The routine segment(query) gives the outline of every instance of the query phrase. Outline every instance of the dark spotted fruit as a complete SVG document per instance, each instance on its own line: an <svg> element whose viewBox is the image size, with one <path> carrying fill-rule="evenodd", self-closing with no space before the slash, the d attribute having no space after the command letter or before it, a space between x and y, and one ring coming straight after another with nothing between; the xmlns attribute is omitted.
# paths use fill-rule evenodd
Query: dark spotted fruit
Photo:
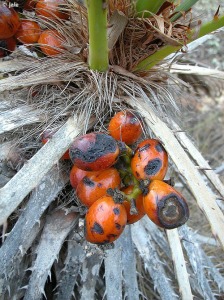
<svg viewBox="0 0 224 300"><path fill-rule="evenodd" d="M95 133L94 132L78 137L73 143L69 150L70 158L73 163L79 168L86 171L95 171L104 170L110 167L116 163L119 153L119 148L115 139L108 135L103 133Z"/></svg>
<svg viewBox="0 0 224 300"><path fill-rule="evenodd" d="M116 240L120 236L124 229L127 222L127 214L125 208L123 204L115 203L112 197L108 196L104 196L92 204L87 213L85 219L85 236L86 240L92 243L101 244L105 244L110 243Z"/></svg>
<svg viewBox="0 0 224 300"><path fill-rule="evenodd" d="M147 139L140 143L135 151L134 155L131 161L131 168L134 175L138 180L150 179L151 180L157 179L158 180L163 180L166 174L168 167L168 155L166 151L162 145L158 140L154 139Z"/></svg>
<svg viewBox="0 0 224 300"><path fill-rule="evenodd" d="M81 169L80 169L75 165L74 164L70 172L70 182L71 186L75 189L77 189L77 187L79 183L83 178L89 174L91 174L92 175L98 173L96 172L91 172L85 171Z"/></svg>
<svg viewBox="0 0 224 300"><path fill-rule="evenodd" d="M114 168L110 168L99 172L89 172L82 178L77 187L77 195L80 200L85 206L90 207L95 201L104 196L107 194L107 189L112 188L112 189L119 188L121 183L120 175L119 175L118 171ZM95 173L93 174L90 173Z"/></svg>
<svg viewBox="0 0 224 300"><path fill-rule="evenodd" d="M185 200L182 195L178 192L171 186L164 182L159 180L154 180L150 183L148 192L143 198L143 203L145 211L149 218L156 224L161 227L168 229L172 229L180 226L184 224L188 220L189 216L189 211L188 206Z"/></svg>

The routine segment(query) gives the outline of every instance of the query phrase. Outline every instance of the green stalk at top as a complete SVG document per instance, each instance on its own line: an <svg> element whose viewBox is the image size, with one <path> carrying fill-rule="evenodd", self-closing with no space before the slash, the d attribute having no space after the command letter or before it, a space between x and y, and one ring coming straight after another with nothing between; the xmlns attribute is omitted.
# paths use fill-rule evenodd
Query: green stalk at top
<svg viewBox="0 0 224 300"><path fill-rule="evenodd" d="M107 30L107 0L86 0L87 11L88 15L89 40L89 57L88 61L90 69L103 72L107 70L109 64L108 53Z"/></svg>
<svg viewBox="0 0 224 300"><path fill-rule="evenodd" d="M149 70L158 63L169 55L181 49L183 45L175 46L170 45L166 45L153 54L149 56L145 59L140 62L135 68L134 71L144 71ZM189 40L188 39L188 43L192 42L192 41L212 32L224 26L224 16L221 16L223 17L215 18L211 21L202 25L198 33L197 34L196 38L194 37L195 31L196 30L192 30L188 36Z"/></svg>
<svg viewBox="0 0 224 300"><path fill-rule="evenodd" d="M136 10L138 14L138 16L148 17L151 16L150 12L156 14L160 8L166 0L138 0L136 3Z"/></svg>

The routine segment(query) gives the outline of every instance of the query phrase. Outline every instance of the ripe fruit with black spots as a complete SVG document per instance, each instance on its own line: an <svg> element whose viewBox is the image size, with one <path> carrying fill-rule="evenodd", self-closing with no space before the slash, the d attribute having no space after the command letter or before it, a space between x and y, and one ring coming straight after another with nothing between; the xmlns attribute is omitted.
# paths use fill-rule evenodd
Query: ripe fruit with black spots
<svg viewBox="0 0 224 300"><path fill-rule="evenodd" d="M97 200L102 197L106 195L108 189L110 188L114 189L120 187L121 181L120 176L118 172L115 168L111 168L98 172L93 172L96 174L91 174L91 172L88 172L88 174L82 178L77 187L77 195L80 200L85 206L89 207Z"/></svg>
<svg viewBox="0 0 224 300"><path fill-rule="evenodd" d="M149 185L148 193L145 196L144 194L143 203L145 211L148 216L154 223L163 228L170 229L176 228L184 224L188 220L189 216L189 209L186 201L181 194L177 191L171 186L163 182L164 181L154 180Z"/></svg>
<svg viewBox="0 0 224 300"><path fill-rule="evenodd" d="M119 148L116 141L110 136L106 134L97 132L99 133L92 132L82 136L78 137L73 143L69 150L71 161L79 168L88 171L96 171L103 170L107 169L116 163L119 153Z"/></svg>
<svg viewBox="0 0 224 300"><path fill-rule="evenodd" d="M108 130L111 136L117 140L119 140L127 144L128 145L132 144L137 141L140 137L142 133L142 128L141 123L137 117L132 113L129 111L121 111L117 113L111 118L111 119L108 126Z"/></svg>
<svg viewBox="0 0 224 300"><path fill-rule="evenodd" d="M45 130L42 135L41 140L42 143L45 144L47 143L49 139L51 139L53 135L55 132L56 131L46 130ZM68 149L61 158L61 159L65 160L69 160L70 158Z"/></svg>
<svg viewBox="0 0 224 300"><path fill-rule="evenodd" d="M55 19L67 20L69 17L69 13L64 10L63 8L65 7L66 3L64 0L39 0L36 5L36 9L35 10L37 15L41 16L39 17L44 17L50 19Z"/></svg>
<svg viewBox="0 0 224 300"><path fill-rule="evenodd" d="M120 236L124 229L127 222L127 214L125 208L122 204L116 203L114 202L113 198L108 196L104 196L96 201L89 209L86 215L85 220L85 236L86 240L92 243L99 244L105 244L110 243L116 240Z"/></svg>
<svg viewBox="0 0 224 300"><path fill-rule="evenodd" d="M38 42L40 48L43 53L48 56L54 56L62 53L64 49L64 47L63 45L65 41L58 31L56 30L47 29L42 32L39 37Z"/></svg>
<svg viewBox="0 0 224 300"><path fill-rule="evenodd" d="M83 178L84 177L88 175L89 174L93 175L93 174L97 173L95 172L85 171L81 169L80 169L75 165L74 164L70 172L70 182L72 187L76 189L77 189L77 187L79 183Z"/></svg>
<svg viewBox="0 0 224 300"><path fill-rule="evenodd" d="M127 214L127 224L132 224L140 220L145 214L145 210L143 204L143 196L141 193L135 200L135 205L138 213L136 214L131 214L130 212L131 206L130 201L124 200L123 204L125 207ZM122 193L123 192L128 195L132 193L133 189L133 187L132 185L122 189Z"/></svg>
<svg viewBox="0 0 224 300"><path fill-rule="evenodd" d="M151 180L163 180L166 174L168 167L168 155L166 151L162 145L158 140L154 139L148 139L141 142L138 146L131 161L131 168L134 175L138 180L150 179Z"/></svg>
<svg viewBox="0 0 224 300"><path fill-rule="evenodd" d="M37 22L30 20L22 20L20 26L15 35L15 36L18 40L19 41L24 44L32 44L37 42L41 33L41 30L39 25Z"/></svg>
<svg viewBox="0 0 224 300"><path fill-rule="evenodd" d="M20 19L16 11L12 8L8 8L8 7L4 5L0 5L0 40L8 39L9 38L13 36L17 31L20 25Z"/></svg>

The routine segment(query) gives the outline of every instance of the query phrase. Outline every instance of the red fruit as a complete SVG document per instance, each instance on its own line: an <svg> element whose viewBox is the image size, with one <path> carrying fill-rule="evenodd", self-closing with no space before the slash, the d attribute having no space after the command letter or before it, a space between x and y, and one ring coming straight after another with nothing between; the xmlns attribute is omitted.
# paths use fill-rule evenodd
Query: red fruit
<svg viewBox="0 0 224 300"><path fill-rule="evenodd" d="M51 137L52 137L55 132L55 131L46 130L42 135L42 139L41 140L43 144L46 144ZM63 160L69 160L70 158L68 149L61 158Z"/></svg>
<svg viewBox="0 0 224 300"><path fill-rule="evenodd" d="M188 220L189 216L189 211L188 206L185 200L181 194L172 187L164 182L158 180L154 180L150 183L148 192L145 196L144 194L143 203L145 211L148 216L154 223L163 228L170 229L178 227L184 224Z"/></svg>
<svg viewBox="0 0 224 300"><path fill-rule="evenodd" d="M119 153L119 148L115 140L110 136L106 134L102 133L94 133L94 132L82 136L76 139L73 143L69 150L71 161L79 168L88 171L96 171L103 170L107 169L116 163Z"/></svg>
<svg viewBox="0 0 224 300"><path fill-rule="evenodd" d="M97 200L102 197L106 195L107 191L107 189L112 188L112 189L120 187L121 181L118 171L114 168L110 168L99 172L93 172L96 173L92 175L90 171L85 177L84 176L78 185L77 190L77 195L81 202L88 207L89 207Z"/></svg>
<svg viewBox="0 0 224 300"><path fill-rule="evenodd" d="M142 133L142 128L141 123L137 117L135 115L128 111L121 111L117 113L112 118L109 123L108 130L111 136L117 140L123 141L124 143L129 144L127 145L132 144L138 140Z"/></svg>
<svg viewBox="0 0 224 300"><path fill-rule="evenodd" d="M168 155L166 151L162 145L158 140L154 139L147 139L140 143L137 148L131 161L131 168L134 175L138 180L144 179L148 179L152 180L156 179L161 180L165 177L168 167Z"/></svg>
<svg viewBox="0 0 224 300"><path fill-rule="evenodd" d="M36 14L42 17L45 17L51 19L55 19L59 18L60 19L67 20L69 17L69 13L67 13L63 10L62 9L66 4L67 3L63 0L39 0L36 5Z"/></svg>
<svg viewBox="0 0 224 300"><path fill-rule="evenodd" d="M16 46L16 41L14 37L11 37L11 38L3 40L0 40L0 58L3 57L7 56L8 55L15 50Z"/></svg>
<svg viewBox="0 0 224 300"><path fill-rule="evenodd" d="M86 215L85 220L85 236L86 240L92 243L99 244L103 244L110 243L116 240L120 236L124 229L127 221L127 216L125 208L122 204L116 204L113 199L113 198L108 196L104 196L96 201L89 209Z"/></svg>
<svg viewBox="0 0 224 300"><path fill-rule="evenodd" d="M129 201L125 200L123 203L123 204L125 207L127 214L127 224L131 224L136 222L140 220L145 214L145 212L143 204L143 196L144 195L140 194L135 201L136 209L137 207L138 214L130 214L130 210L131 206ZM132 193L133 189L133 186L128 186L130 187L123 188L122 191L126 194L128 195Z"/></svg>
<svg viewBox="0 0 224 300"><path fill-rule="evenodd" d="M83 178L83 177L97 173L98 172L83 171L85 170L80 169L75 165L73 165L73 166L70 173L70 182L72 187L76 189L79 183Z"/></svg>
<svg viewBox="0 0 224 300"><path fill-rule="evenodd" d="M38 41L41 50L45 55L50 56L54 56L62 53L64 49L63 44L64 44L64 40L62 36L60 35L58 31L48 29L50 30L45 30L41 33L39 38Z"/></svg>
<svg viewBox="0 0 224 300"><path fill-rule="evenodd" d="M1 5L0 8L0 40L8 39L14 35L18 29L20 25L20 21L19 17L17 13L13 8L9 8L4 5Z"/></svg>
<svg viewBox="0 0 224 300"><path fill-rule="evenodd" d="M22 20L19 28L15 35L16 38L21 42L25 44L32 44L37 42L41 33L41 31L40 26L36 22L29 20Z"/></svg>

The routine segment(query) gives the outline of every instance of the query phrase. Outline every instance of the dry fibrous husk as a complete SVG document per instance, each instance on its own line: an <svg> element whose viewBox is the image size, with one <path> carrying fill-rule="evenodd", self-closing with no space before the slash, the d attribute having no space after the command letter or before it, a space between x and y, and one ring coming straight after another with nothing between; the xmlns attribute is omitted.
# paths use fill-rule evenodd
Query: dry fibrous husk
<svg viewBox="0 0 224 300"><path fill-rule="evenodd" d="M102 73L90 71L87 63L88 49L87 16L85 7L72 0L66 9L72 12L71 20L62 23L41 19L41 28L57 28L66 39L65 52L60 56L53 58L44 57L40 58L35 55L36 47L30 50L29 57L22 48L16 52L7 60L0 62L0 91L3 95L0 100L0 139L2 143L0 150L1 168L6 165L11 172L4 171L8 176L0 191L0 224L4 224L5 228L0 254L0 267L2 274L0 282L0 295L6 299L42 299L43 295L49 296L48 288L53 299L68 299L74 297L78 299L140 299L191 299L194 295L200 299L215 299L216 295L223 294L223 264L216 265L212 256L223 245L224 217L216 202L216 195L206 184L217 190L223 198L223 184L200 153L177 124L181 116L180 108L175 98L176 94L181 93L181 81L172 74L165 65L144 74L131 72L138 62L167 43L175 45L185 44L185 31L188 18L182 25L179 21L172 25L167 18L171 11L164 12L164 18L152 15L149 19L134 19L130 0L110 1L108 36L110 52L110 66L108 72ZM202 209L210 226L209 235L213 234L217 242L209 245L211 256L207 254L206 242L200 243L188 227L166 232L168 236L145 218L136 224L127 227L120 239L116 241L113 249L105 250L84 241L82 223L78 223L79 215L75 196L71 194L71 188L67 187L68 175L63 171L71 165L58 161L71 144L76 136L89 131L106 131L109 118L116 111L129 108L142 120L144 135L159 138L167 150L177 170L184 179L183 186L188 186L196 200L194 204ZM184 71L211 76L223 76L219 71L212 71L198 66ZM46 128L56 132L51 140L42 147L40 137ZM144 269L141 274L137 274L139 260ZM174 64L173 69L180 68L180 64ZM113 9L119 4L118 10ZM65 195L63 200L62 191Z"/></svg>

